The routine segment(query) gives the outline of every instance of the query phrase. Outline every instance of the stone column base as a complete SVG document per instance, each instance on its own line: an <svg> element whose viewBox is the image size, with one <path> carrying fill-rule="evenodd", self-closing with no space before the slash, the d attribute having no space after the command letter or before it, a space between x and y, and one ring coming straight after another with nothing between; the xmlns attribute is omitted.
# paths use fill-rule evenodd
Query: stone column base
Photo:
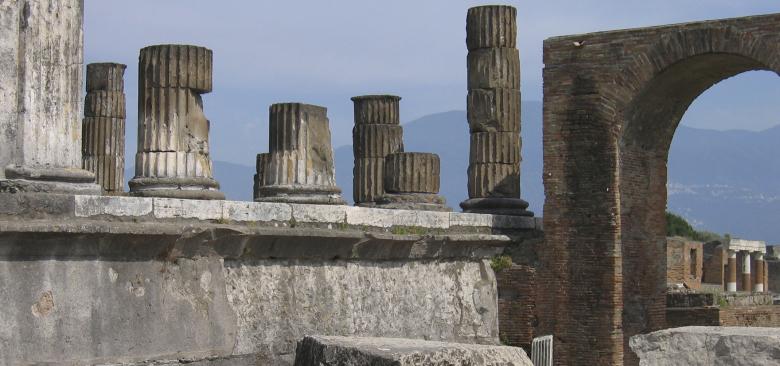
<svg viewBox="0 0 780 366"><path fill-rule="evenodd" d="M498 215L525 216L534 216L533 212L526 210L529 205L528 202L518 198L511 198L492 197L488 198L472 198L460 203L460 205L464 212L471 213L493 214Z"/></svg>
<svg viewBox="0 0 780 366"><path fill-rule="evenodd" d="M15 193L19 192L36 193L70 194L83 195L101 195L101 186L95 183L95 177L94 173L78 168L23 167L11 165L5 168L5 173L6 179L0 180L0 192Z"/></svg>
<svg viewBox="0 0 780 366"><path fill-rule="evenodd" d="M387 193L377 198L376 201L369 204L362 204L360 206L393 209L432 211L450 212L453 210L446 205L446 200L439 195L428 193Z"/></svg>
<svg viewBox="0 0 780 366"><path fill-rule="evenodd" d="M273 185L271 186L260 186L255 193L254 201L259 202L278 202L289 203L312 204L337 205L346 205L346 201L344 201L341 195L341 189L334 186L309 186L287 185Z"/></svg>
<svg viewBox="0 0 780 366"><path fill-rule="evenodd" d="M176 198L185 199L220 200L226 199L224 193L218 191L219 187L219 183L212 178L200 177L157 178L136 177L128 182L131 196Z"/></svg>

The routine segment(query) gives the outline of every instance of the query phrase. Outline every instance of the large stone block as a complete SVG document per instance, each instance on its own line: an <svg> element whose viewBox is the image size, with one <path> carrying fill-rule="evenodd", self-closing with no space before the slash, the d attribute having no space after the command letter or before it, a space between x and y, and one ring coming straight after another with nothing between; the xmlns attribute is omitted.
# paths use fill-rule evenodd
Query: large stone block
<svg viewBox="0 0 780 366"><path fill-rule="evenodd" d="M142 49L139 60L140 89L153 88L175 88L192 89L200 94L212 92L213 52L207 48L189 45L155 45Z"/></svg>
<svg viewBox="0 0 780 366"><path fill-rule="evenodd" d="M521 144L520 135L515 132L475 132L470 134L470 163L490 163L519 164L521 159L520 154Z"/></svg>
<svg viewBox="0 0 780 366"><path fill-rule="evenodd" d="M467 57L468 79L468 89L486 89L497 88L520 89L520 70L519 51L514 48L491 48L489 49L481 49L469 52Z"/></svg>
<svg viewBox="0 0 780 366"><path fill-rule="evenodd" d="M400 125L378 124L359 124L354 126L353 131L353 153L355 158L383 158L389 154L404 151L403 138L403 129Z"/></svg>
<svg viewBox="0 0 780 366"><path fill-rule="evenodd" d="M469 90L467 101L467 117L469 124L470 132L520 132L521 128L521 95L520 91L516 89L497 88L495 89L475 89Z"/></svg>
<svg viewBox="0 0 780 366"><path fill-rule="evenodd" d="M429 193L433 194L438 193L440 186L440 161L438 155L429 153L420 153L408 152L406 153L395 153L386 156L384 166L384 188L385 192L394 193Z"/></svg>
<svg viewBox="0 0 780 366"><path fill-rule="evenodd" d="M479 6L468 9L466 24L466 28L467 38L466 43L469 51L486 48L516 48L516 42L517 29L516 20L516 10L513 6L495 5Z"/></svg>
<svg viewBox="0 0 780 366"><path fill-rule="evenodd" d="M354 104L354 115L355 125L368 124L391 124L396 125L400 124L399 109L399 104L401 97L390 95L367 95L363 96L358 96L351 98Z"/></svg>
<svg viewBox="0 0 780 366"><path fill-rule="evenodd" d="M112 117L125 119L126 115L125 94L120 91L111 91L95 90L87 93L85 100L84 113L85 117Z"/></svg>
<svg viewBox="0 0 780 366"><path fill-rule="evenodd" d="M679 366L762 365L780 365L780 329L776 328L744 327L704 327L694 326L661 330L653 333L633 336L630 340L630 346L639 358L641 366Z"/></svg>
<svg viewBox="0 0 780 366"><path fill-rule="evenodd" d="M468 187L469 197L476 198L497 197L516 198L520 196L520 175L519 164L485 163L470 164L467 172L468 178Z"/></svg>
<svg viewBox="0 0 780 366"><path fill-rule="evenodd" d="M354 162L353 173L353 197L355 204L372 202L378 197L384 193L384 158L356 158Z"/></svg>
<svg viewBox="0 0 780 366"><path fill-rule="evenodd" d="M295 366L344 365L404 366L421 365L441 365L500 366L532 366L532 363L522 348L503 346L451 343L414 339L392 338L370 338L327 336L307 336L297 344Z"/></svg>
<svg viewBox="0 0 780 366"><path fill-rule="evenodd" d="M95 91L124 92L124 73L127 65L115 63L92 63L87 65L86 84L87 93Z"/></svg>

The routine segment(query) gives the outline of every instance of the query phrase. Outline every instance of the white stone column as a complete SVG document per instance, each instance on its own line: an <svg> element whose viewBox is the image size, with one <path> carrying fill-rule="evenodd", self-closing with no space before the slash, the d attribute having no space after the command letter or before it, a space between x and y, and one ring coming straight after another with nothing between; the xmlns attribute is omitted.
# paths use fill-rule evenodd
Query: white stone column
<svg viewBox="0 0 780 366"><path fill-rule="evenodd" d="M765 268L764 265L764 254L760 252L756 252L755 254L756 272L756 276L754 288L755 292L764 292L764 285L763 280Z"/></svg>
<svg viewBox="0 0 780 366"><path fill-rule="evenodd" d="M727 291L732 292L737 292L737 283L736 254L737 254L735 250L728 250L728 263L727 267L728 271L727 287Z"/></svg>
<svg viewBox="0 0 780 366"><path fill-rule="evenodd" d="M743 291L750 292L752 291L751 270L751 256L749 251L743 251L742 275Z"/></svg>
<svg viewBox="0 0 780 366"><path fill-rule="evenodd" d="M83 0L51 0L29 1L8 0L0 2L0 61L0 133L0 192L34 192L100 194L100 186L95 183L95 174L81 168L82 129L80 117L82 106L81 94L83 57Z"/></svg>

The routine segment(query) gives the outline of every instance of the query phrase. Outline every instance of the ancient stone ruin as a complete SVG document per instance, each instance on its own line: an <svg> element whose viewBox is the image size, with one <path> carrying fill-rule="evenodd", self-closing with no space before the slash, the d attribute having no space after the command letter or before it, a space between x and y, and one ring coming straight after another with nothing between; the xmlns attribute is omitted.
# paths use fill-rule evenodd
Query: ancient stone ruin
<svg viewBox="0 0 780 366"><path fill-rule="evenodd" d="M138 135L138 151L136 155L135 176L129 183L130 193L136 196L206 199L224 199L224 194L218 191L219 184L213 177L208 141L210 122L204 114L201 95L212 91L212 51L203 47L184 45L157 45L142 49L139 56Z"/></svg>
<svg viewBox="0 0 780 366"><path fill-rule="evenodd" d="M465 212L475 212L533 216L527 209L528 203L520 199L520 69L519 52L516 47L516 8L509 6L481 6L469 9L467 17L468 83L467 113L470 132L470 157L468 171L468 189L469 199L460 204Z"/></svg>
<svg viewBox="0 0 780 366"><path fill-rule="evenodd" d="M82 151L83 167L95 174L97 183L101 186L104 193L110 195L123 193L124 189L125 149L125 124L126 112L124 88L124 72L127 65L112 63L95 63L87 65L86 87L87 91L84 107L84 117L82 129Z"/></svg>
<svg viewBox="0 0 780 366"><path fill-rule="evenodd" d="M100 194L100 187L95 182L95 174L82 168L81 141L82 130L80 113L82 109L81 86L83 71L83 6L81 0L52 0L48 1L8 1L0 5L2 16L0 43L4 57L0 73L3 99L0 105L0 163L0 192L34 192Z"/></svg>
<svg viewBox="0 0 780 366"><path fill-rule="evenodd" d="M383 208L417 210L444 211L451 211L443 197L438 194L440 186L440 163L438 155L429 153L399 152L386 155L384 163L383 184L385 193L376 198L376 207Z"/></svg>
<svg viewBox="0 0 780 366"><path fill-rule="evenodd" d="M390 154L404 151L403 142L403 130L400 125L399 108L400 97L389 95L365 95L352 98L354 105L353 151L354 155L353 186L353 198L356 206L372 206L378 197L384 194L384 182L383 178L385 157Z"/></svg>
<svg viewBox="0 0 780 366"><path fill-rule="evenodd" d="M270 106L269 141L269 153L257 154L257 172L255 179L254 200L260 202L281 202L323 204L346 204L341 197L341 189L337 187L335 180L335 169L327 109L319 106L297 103L281 103Z"/></svg>
<svg viewBox="0 0 780 366"><path fill-rule="evenodd" d="M780 325L780 311L769 303L772 277L761 245L734 240L711 259L728 303L747 302L747 311L717 309L713 296L674 296L667 293L666 158L673 133L689 103L714 83L746 70L780 70L780 14L550 38L545 41L544 100L545 218L534 218L520 195L520 126L519 55L516 46L516 9L508 6L478 6L467 13L469 168L464 174L471 198L460 205L467 212L451 212L439 195L440 163L438 155L404 151L398 96L378 95L354 97L354 207L345 205L336 186L329 123L325 107L286 102L270 106L270 152L258 154L253 203L225 200L213 175L208 141L210 124L204 113L201 95L212 91L212 51L199 46L161 45L142 48L139 59L138 150L129 195L122 195L124 100L121 64L94 64L87 67L87 96L83 100L83 0L11 0L0 3L0 111L0 315L0 364L317 365L321 363L467 363L475 365L530 365L526 352L536 345L556 364L635 365L648 360L696 360L732 357L726 341L758 349L744 359L769 364L780 341L776 332L738 329L678 329L649 334L680 320L667 316L675 311L718 325ZM698 246L684 244L675 249L699 263ZM686 348L713 339L725 340L689 354ZM683 281L700 272L683 266Z"/></svg>

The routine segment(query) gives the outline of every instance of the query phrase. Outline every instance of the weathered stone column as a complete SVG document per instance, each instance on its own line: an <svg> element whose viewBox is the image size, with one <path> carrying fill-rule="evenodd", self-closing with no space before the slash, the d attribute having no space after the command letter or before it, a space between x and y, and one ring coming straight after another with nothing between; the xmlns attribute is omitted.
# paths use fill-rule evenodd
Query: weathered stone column
<svg viewBox="0 0 780 366"><path fill-rule="evenodd" d="M754 288L756 292L764 292L764 254L760 252L756 252L755 259L756 275L755 280L755 284Z"/></svg>
<svg viewBox="0 0 780 366"><path fill-rule="evenodd" d="M113 63L95 63L87 65L87 75L85 105L84 111L82 149L83 168L96 174L97 182L101 187L104 194L114 195L123 193L125 145L125 126L126 110L123 78L126 65Z"/></svg>
<svg viewBox="0 0 780 366"><path fill-rule="evenodd" d="M467 105L469 126L471 135L468 183L469 199L461 203L462 210L469 212L532 216L532 212L526 210L528 203L520 198L520 129L520 71L519 52L516 47L516 8L509 6L481 6L469 9L467 17L468 79L468 92Z"/></svg>
<svg viewBox="0 0 780 366"><path fill-rule="evenodd" d="M751 280L751 255L749 251L743 251L742 275L743 291L750 292L752 291Z"/></svg>
<svg viewBox="0 0 780 366"><path fill-rule="evenodd" d="M727 291L732 292L737 292L737 254L735 250L728 250L728 259L727 266L728 270L727 287Z"/></svg>
<svg viewBox="0 0 780 366"><path fill-rule="evenodd" d="M353 198L356 206L373 206L378 198L385 193L383 181L385 157L392 153L403 152L403 131L400 125L399 108L400 97L389 95L368 95L353 97L355 125L353 129L353 149L354 159L353 182Z"/></svg>
<svg viewBox="0 0 780 366"><path fill-rule="evenodd" d="M0 128L3 132L0 136L0 192L40 192L78 194L100 194L100 188L95 182L95 174L82 169L81 142L82 134L80 116L82 103L81 92L83 57L83 0L0 1L0 64Z"/></svg>
<svg viewBox="0 0 780 366"><path fill-rule="evenodd" d="M440 160L438 155L430 153L401 152L389 154L385 157L384 168L384 187L385 193L376 198L376 207L394 209L422 210L433 211L452 211L446 204L446 200L438 194L440 187Z"/></svg>
<svg viewBox="0 0 780 366"><path fill-rule="evenodd" d="M297 103L283 103L271 105L270 112L269 154L258 154L255 196L255 201L285 202L319 204L346 204L341 196L341 189L337 187L335 180L335 169L327 109L319 106Z"/></svg>
<svg viewBox="0 0 780 366"><path fill-rule="evenodd" d="M208 140L210 123L204 114L201 94L212 91L212 51L202 47L183 45L159 45L143 48L140 53L139 66L138 129L138 152L136 156L135 176L129 183L132 195L200 199L224 199L224 194L218 191L220 185L213 177Z"/></svg>

